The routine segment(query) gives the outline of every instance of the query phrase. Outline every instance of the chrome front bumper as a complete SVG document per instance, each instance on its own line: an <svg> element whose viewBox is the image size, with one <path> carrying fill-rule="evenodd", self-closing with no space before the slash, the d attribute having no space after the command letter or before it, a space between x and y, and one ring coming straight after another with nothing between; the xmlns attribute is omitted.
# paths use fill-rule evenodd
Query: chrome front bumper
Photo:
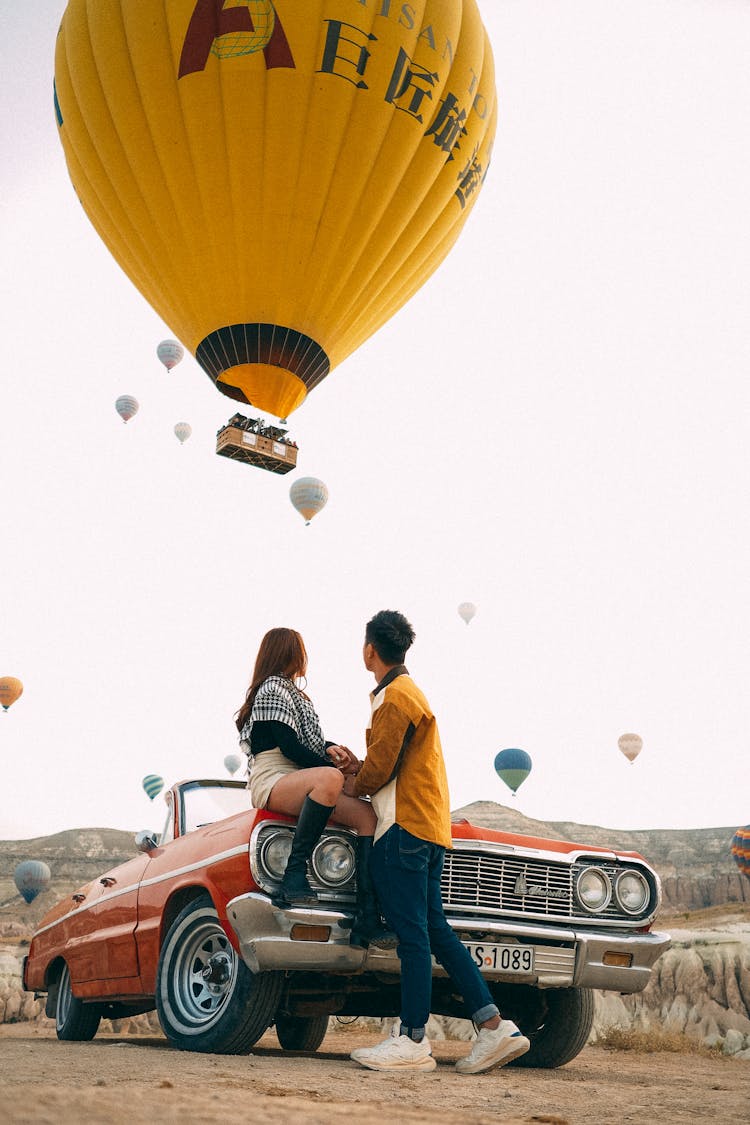
<svg viewBox="0 0 750 1125"><path fill-rule="evenodd" d="M671 945L669 936L662 933L608 933L512 922L493 925L490 921L447 917L452 928L467 941L476 933L483 941L510 942L521 940L534 948L534 973L527 974L511 973L495 970L482 973L490 980L534 985L541 988L564 987L589 987L625 993L641 992L648 982L654 961ZM249 893L229 901L226 915L237 937L242 957L251 971L318 971L348 975L375 971L399 976L400 964L395 950L379 950L375 945L366 950L349 945L349 929L341 929L341 923L350 921L351 914L321 907L284 910L276 908L265 894ZM292 937L292 928L298 926L302 935L305 927L331 927L328 941L307 941ZM607 965L604 960L606 954L630 954L629 967ZM433 976L445 976L444 970L434 963Z"/></svg>

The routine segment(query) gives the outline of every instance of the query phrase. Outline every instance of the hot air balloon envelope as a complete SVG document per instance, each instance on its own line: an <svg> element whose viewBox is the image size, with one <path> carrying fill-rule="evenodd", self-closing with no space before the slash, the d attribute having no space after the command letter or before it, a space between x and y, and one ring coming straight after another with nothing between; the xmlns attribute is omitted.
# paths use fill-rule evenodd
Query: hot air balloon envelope
<svg viewBox="0 0 750 1125"><path fill-rule="evenodd" d="M164 779L158 775L148 774L142 780L142 786L151 801L161 792L164 787Z"/></svg>
<svg viewBox="0 0 750 1125"><path fill-rule="evenodd" d="M180 443L182 444L192 435L192 427L187 422L179 422L174 427L174 432Z"/></svg>
<svg viewBox="0 0 750 1125"><path fill-rule="evenodd" d="M468 625L476 613L477 607L473 603L467 602L461 602L458 607L458 614L464 621Z"/></svg>
<svg viewBox="0 0 750 1125"><path fill-rule="evenodd" d="M23 685L21 681L15 677L11 676L5 676L0 678L0 703L5 711L20 697L23 692Z"/></svg>
<svg viewBox="0 0 750 1125"><path fill-rule="evenodd" d="M51 875L50 869L45 863L35 860L28 860L20 863L16 866L14 873L14 882L19 892L27 903L31 903L37 896L49 886Z"/></svg>
<svg viewBox="0 0 750 1125"><path fill-rule="evenodd" d="M328 488L321 480L311 477L303 477L294 482L290 489L290 498L294 507L303 517L308 525L314 516L320 512L327 502L328 498Z"/></svg>
<svg viewBox="0 0 750 1125"><path fill-rule="evenodd" d="M126 424L138 411L139 403L132 395L122 395L117 398L115 405L115 409Z"/></svg>
<svg viewBox="0 0 750 1125"><path fill-rule="evenodd" d="M639 735L632 733L627 733L620 736L618 740L618 747L623 754L632 764L642 749L643 741Z"/></svg>
<svg viewBox="0 0 750 1125"><path fill-rule="evenodd" d="M731 853L740 871L750 879L750 824L744 827L738 828L733 838L731 846Z"/></svg>
<svg viewBox="0 0 750 1125"><path fill-rule="evenodd" d="M475 0L367 0L109 0L69 0L56 41L54 111L71 179L85 211L120 266L225 395L285 418L336 366L405 304L446 257L466 222L487 174L497 117L493 56Z"/></svg>
<svg viewBox="0 0 750 1125"><path fill-rule="evenodd" d="M157 355L159 359L168 370L172 370L182 359L184 355L184 349L176 340L168 339L160 343L157 347Z"/></svg>
<svg viewBox="0 0 750 1125"><path fill-rule="evenodd" d="M496 754L494 762L495 769L499 777L511 790L514 794L532 770L532 759L525 751L515 748L502 749Z"/></svg>
<svg viewBox="0 0 750 1125"><path fill-rule="evenodd" d="M231 775L234 775L240 767L242 763L242 757L238 754L235 753L227 755L224 759L224 763L225 767Z"/></svg>

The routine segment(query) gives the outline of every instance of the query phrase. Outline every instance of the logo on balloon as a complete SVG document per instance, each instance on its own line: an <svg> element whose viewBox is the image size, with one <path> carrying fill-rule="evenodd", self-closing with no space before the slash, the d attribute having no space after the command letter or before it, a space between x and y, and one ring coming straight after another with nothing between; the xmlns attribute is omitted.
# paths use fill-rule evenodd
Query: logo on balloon
<svg viewBox="0 0 750 1125"><path fill-rule="evenodd" d="M178 77L204 70L210 53L221 59L237 57L262 51L267 69L278 67L294 68L295 64L286 36L272 0L245 0L230 8L224 8L225 0L197 0L185 37L179 65Z"/></svg>

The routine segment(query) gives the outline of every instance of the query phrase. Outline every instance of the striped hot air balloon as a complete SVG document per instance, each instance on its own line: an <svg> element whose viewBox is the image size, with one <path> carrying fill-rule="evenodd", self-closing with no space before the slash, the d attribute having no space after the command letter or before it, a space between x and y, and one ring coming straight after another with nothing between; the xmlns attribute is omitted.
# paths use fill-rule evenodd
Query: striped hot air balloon
<svg viewBox="0 0 750 1125"><path fill-rule="evenodd" d="M159 343L157 347L157 356L168 371L172 370L182 359L184 355L184 350L182 346L178 341L172 339L168 339Z"/></svg>
<svg viewBox="0 0 750 1125"><path fill-rule="evenodd" d="M305 520L306 525L309 525L313 517L321 511L328 501L328 489L324 482L314 477L303 477L294 482L290 489L290 498L292 504Z"/></svg>
<svg viewBox="0 0 750 1125"><path fill-rule="evenodd" d="M174 433L181 445L192 435L192 428L189 423L183 422L179 422L174 427Z"/></svg>
<svg viewBox="0 0 750 1125"><path fill-rule="evenodd" d="M153 774L148 774L142 780L142 786L151 801L164 789L164 781L161 776Z"/></svg>
<svg viewBox="0 0 750 1125"><path fill-rule="evenodd" d="M498 776L511 790L514 796L520 786L532 770L532 760L528 753L520 749L514 748L500 750L495 757L494 766Z"/></svg>
<svg viewBox="0 0 750 1125"><path fill-rule="evenodd" d="M48 888L51 877L50 869L44 862L36 860L27 860L18 864L14 871L14 882L19 892L27 903L31 903L40 893Z"/></svg>
<svg viewBox="0 0 750 1125"><path fill-rule="evenodd" d="M740 871L750 879L750 825L738 828L733 838L731 846L731 853Z"/></svg>
<svg viewBox="0 0 750 1125"><path fill-rule="evenodd" d="M624 733L618 740L618 747L623 754L629 761L632 765L642 749L643 743L641 736L633 733Z"/></svg>
<svg viewBox="0 0 750 1125"><path fill-rule="evenodd" d="M128 395L120 395L115 402L115 409L122 419L126 423L139 411L139 404L135 397Z"/></svg>
<svg viewBox="0 0 750 1125"><path fill-rule="evenodd" d="M20 697L23 692L23 684L18 678L11 676L5 676L0 678L0 703L5 711Z"/></svg>

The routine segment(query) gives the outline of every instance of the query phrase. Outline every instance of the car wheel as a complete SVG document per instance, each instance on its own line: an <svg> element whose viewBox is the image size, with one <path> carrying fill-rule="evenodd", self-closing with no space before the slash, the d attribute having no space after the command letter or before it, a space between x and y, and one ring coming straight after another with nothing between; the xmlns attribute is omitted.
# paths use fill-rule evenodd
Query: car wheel
<svg viewBox="0 0 750 1125"><path fill-rule="evenodd" d="M313 1052L317 1050L323 1041L327 1032L329 1016L325 1015L318 1015L309 1017L277 1016L275 1023L275 1029L280 1046L285 1050L292 1051L306 1051Z"/></svg>
<svg viewBox="0 0 750 1125"><path fill-rule="evenodd" d="M157 973L156 1007L161 1026L168 1039L180 1049L223 1054L238 1054L247 1052L273 1022L282 987L282 976L278 973L253 974L236 953L218 919L217 912L208 896L201 896L187 905L176 918L169 930L160 955Z"/></svg>
<svg viewBox="0 0 750 1125"><path fill-rule="evenodd" d="M543 1014L529 1023L521 1017L518 1021L520 1028L530 1041L530 1050L508 1065L521 1067L556 1068L567 1063L579 1054L588 1041L594 1016L594 992L589 988L545 989Z"/></svg>
<svg viewBox="0 0 750 1125"><path fill-rule="evenodd" d="M101 1019L101 1005L84 1003L73 995L68 966L64 963L58 984L55 1017L57 1038L64 1041L90 1041L96 1035Z"/></svg>

